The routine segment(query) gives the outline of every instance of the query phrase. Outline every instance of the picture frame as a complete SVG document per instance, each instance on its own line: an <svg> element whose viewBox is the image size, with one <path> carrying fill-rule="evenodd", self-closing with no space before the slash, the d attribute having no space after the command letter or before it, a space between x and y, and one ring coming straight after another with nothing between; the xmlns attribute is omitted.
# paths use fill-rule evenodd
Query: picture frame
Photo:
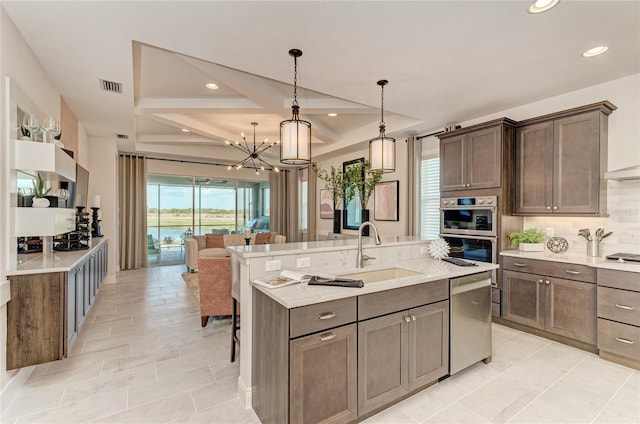
<svg viewBox="0 0 640 424"><path fill-rule="evenodd" d="M389 181L379 182L374 189L374 219L378 221L399 221L399 180Z"/></svg>
<svg viewBox="0 0 640 424"><path fill-rule="evenodd" d="M346 229L358 230L362 220L361 202L357 193L348 203L345 198L343 205L343 228ZM364 162L364 157L353 160L344 162L343 163L343 171L345 175L350 167ZM363 174L362 180L364 180L364 176Z"/></svg>
<svg viewBox="0 0 640 424"><path fill-rule="evenodd" d="M320 208L320 219L333 219L334 215L333 204L333 199L331 191L327 189L320 189L320 203L319 201Z"/></svg>

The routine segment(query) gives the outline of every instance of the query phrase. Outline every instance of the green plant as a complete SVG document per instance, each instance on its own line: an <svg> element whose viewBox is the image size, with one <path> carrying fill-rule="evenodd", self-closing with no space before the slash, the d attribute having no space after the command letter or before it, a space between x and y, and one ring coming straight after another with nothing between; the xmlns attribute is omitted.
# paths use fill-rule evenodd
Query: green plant
<svg viewBox="0 0 640 424"><path fill-rule="evenodd" d="M546 233L542 230L534 228L530 228L520 232L514 232L509 234L508 236L511 242L511 246L514 247L521 243L540 243L544 241L546 237Z"/></svg>
<svg viewBox="0 0 640 424"><path fill-rule="evenodd" d="M51 191L51 187L47 188L45 188L45 182L43 178L41 177L40 173L37 173L37 180L33 181L34 192L34 196L37 198L42 198L46 197L49 192Z"/></svg>
<svg viewBox="0 0 640 424"><path fill-rule="evenodd" d="M361 209L365 210L376 185L382 178L382 173L378 171L372 171L369 161L364 161L353 165L349 169L347 178L350 183L350 186L354 195L358 193L361 205Z"/></svg>
<svg viewBox="0 0 640 424"><path fill-rule="evenodd" d="M329 190L332 195L333 205L333 209L337 210L338 206L342 200L346 198L347 201L351 199L354 194L346 193L353 190L346 190L349 186L349 182L342 171L331 165L330 171L320 168L315 165L311 168L316 172L317 177L325 183L324 188Z"/></svg>

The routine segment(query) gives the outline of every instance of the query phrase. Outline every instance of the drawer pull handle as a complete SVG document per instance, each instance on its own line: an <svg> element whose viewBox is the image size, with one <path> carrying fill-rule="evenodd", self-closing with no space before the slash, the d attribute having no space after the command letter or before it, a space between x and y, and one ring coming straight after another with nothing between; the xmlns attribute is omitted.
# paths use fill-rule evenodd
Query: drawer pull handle
<svg viewBox="0 0 640 424"><path fill-rule="evenodd" d="M331 319L335 317L336 317L336 313L332 312L327 312L319 315L318 314L318 319L323 320Z"/></svg>
<svg viewBox="0 0 640 424"><path fill-rule="evenodd" d="M567 273L575 275L580 275L581 273L582 272L570 270L566 270L566 274Z"/></svg>
<svg viewBox="0 0 640 424"><path fill-rule="evenodd" d="M634 310L635 308L630 306L622 305L616 303L616 308L627 310Z"/></svg>
<svg viewBox="0 0 640 424"><path fill-rule="evenodd" d="M334 339L337 335L334 333L326 333L322 335L321 335L318 337L320 341L328 341Z"/></svg>
<svg viewBox="0 0 640 424"><path fill-rule="evenodd" d="M518 263L514 262L513 265L520 267L525 267L528 265L526 264Z"/></svg>
<svg viewBox="0 0 640 424"><path fill-rule="evenodd" d="M624 338L616 337L616 340L623 343L632 345L635 343L632 341Z"/></svg>

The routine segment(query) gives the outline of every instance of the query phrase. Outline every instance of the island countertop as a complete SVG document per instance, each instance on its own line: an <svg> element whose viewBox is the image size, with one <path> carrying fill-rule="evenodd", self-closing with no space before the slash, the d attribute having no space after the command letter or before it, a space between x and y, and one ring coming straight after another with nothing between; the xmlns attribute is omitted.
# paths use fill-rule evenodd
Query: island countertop
<svg viewBox="0 0 640 424"><path fill-rule="evenodd" d="M92 238L90 248L81 250L71 251L54 251L50 254L35 253L18 255L19 262L15 269L11 269L6 272L7 276L60 272L67 272L82 261L88 255L101 245L107 242L108 238L104 237L102 238Z"/></svg>
<svg viewBox="0 0 640 424"><path fill-rule="evenodd" d="M398 262L393 265L383 264L361 268L348 268L327 270L325 273L337 275L341 275L379 270L395 267L420 272L416 275L371 283L365 283L365 287L359 288L309 285L305 283L296 284L272 289L256 284L251 284L256 288L283 306L289 309L339 299L382 291L445 279L453 278L497 269L499 265L487 263L470 261L477 264L477 266L457 266L444 261L432 259L428 256L420 260L411 260Z"/></svg>

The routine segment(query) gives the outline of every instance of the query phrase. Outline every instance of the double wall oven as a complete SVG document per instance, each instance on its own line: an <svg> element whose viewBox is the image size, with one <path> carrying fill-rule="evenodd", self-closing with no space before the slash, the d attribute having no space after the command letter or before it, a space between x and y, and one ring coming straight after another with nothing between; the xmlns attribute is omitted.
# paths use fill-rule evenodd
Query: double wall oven
<svg viewBox="0 0 640 424"><path fill-rule="evenodd" d="M498 201L497 196L480 196L476 197L466 197L442 198L440 212L441 216L440 223L440 230L441 236L450 246L450 256L465 259L493 263L497 263L498 247L497 241L498 237L497 223L498 215ZM491 282L496 285L495 272Z"/></svg>

